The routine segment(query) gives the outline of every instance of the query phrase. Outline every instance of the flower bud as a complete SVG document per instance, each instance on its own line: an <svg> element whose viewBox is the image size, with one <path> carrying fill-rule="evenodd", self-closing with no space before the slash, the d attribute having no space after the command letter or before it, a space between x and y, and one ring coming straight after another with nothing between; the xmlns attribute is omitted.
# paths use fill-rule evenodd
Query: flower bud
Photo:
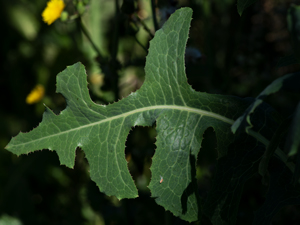
<svg viewBox="0 0 300 225"><path fill-rule="evenodd" d="M63 21L64 22L68 20L68 16L69 16L68 12L64 11L63 11L60 16L61 21Z"/></svg>

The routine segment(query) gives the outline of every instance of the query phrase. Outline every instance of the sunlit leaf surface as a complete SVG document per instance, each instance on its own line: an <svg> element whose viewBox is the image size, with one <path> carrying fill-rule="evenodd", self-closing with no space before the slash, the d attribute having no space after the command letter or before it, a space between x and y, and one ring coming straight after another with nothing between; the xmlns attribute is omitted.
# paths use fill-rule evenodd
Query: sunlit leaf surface
<svg viewBox="0 0 300 225"><path fill-rule="evenodd" d="M195 167L198 153L200 149L204 131L211 126L215 130L217 142L218 158L221 159L216 177L220 176L224 179L215 180L216 195L212 194L208 206L211 210L207 212L214 220L234 221L238 204L233 205L227 210L227 214L230 218L222 216L220 209L225 209L227 201L238 203L244 183L255 172L255 164L250 163L261 155L262 151L254 151L255 154L245 159L242 153L251 154L242 150L236 156L233 150L239 151L238 143L228 152L228 147L235 139L230 129L235 120L243 113L249 104L249 100L242 100L238 98L204 93L194 91L188 83L185 73L184 56L192 14L192 10L186 7L176 11L156 34L151 43L145 66L146 78L144 84L139 90L118 102L106 106L96 104L91 101L87 87L87 78L84 66L80 63L76 63L57 75L57 92L62 94L66 98L67 106L58 116L47 107L42 120L38 127L27 133L21 133L12 139L6 148L17 155L30 153L37 150L48 149L56 151L59 157L60 163L72 168L75 160L75 151L78 146L83 150L90 166L91 179L96 182L100 190L108 195L115 195L118 199L138 197L138 193L133 180L128 170L124 152L125 148L125 142L130 130L135 126L151 126L156 122L157 137L155 154L153 158L151 167L152 177L149 187L157 203L181 218L188 221L196 221L201 213L200 201L195 178ZM268 140L254 130L256 140L251 137L248 151L260 146L259 141L266 145ZM222 176L223 166L229 163L233 165L230 170L233 174ZM268 126L267 121L256 119L261 126ZM264 110L262 119L268 118L269 110ZM227 190L221 190L222 185L227 186ZM235 192L228 189L234 187ZM258 126L257 130L264 130ZM220 196L225 193L225 198ZM216 200L220 201L217 205Z"/></svg>

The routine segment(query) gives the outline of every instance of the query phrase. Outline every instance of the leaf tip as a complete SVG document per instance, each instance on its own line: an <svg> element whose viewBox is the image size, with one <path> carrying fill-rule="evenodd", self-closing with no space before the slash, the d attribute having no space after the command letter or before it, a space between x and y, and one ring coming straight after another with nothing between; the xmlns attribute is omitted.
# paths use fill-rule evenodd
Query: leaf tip
<svg viewBox="0 0 300 225"><path fill-rule="evenodd" d="M238 8L238 13L241 18L243 11Z"/></svg>
<svg viewBox="0 0 300 225"><path fill-rule="evenodd" d="M232 133L235 134L236 134L240 127L241 123L243 117L242 116L240 117L232 124L231 129Z"/></svg>
<svg viewBox="0 0 300 225"><path fill-rule="evenodd" d="M16 137L23 133L24 132L19 131L19 133L15 136L11 137L11 139L8 144L4 147L4 149L18 156L19 156L23 153L19 153L16 151L14 149L15 144L14 144Z"/></svg>

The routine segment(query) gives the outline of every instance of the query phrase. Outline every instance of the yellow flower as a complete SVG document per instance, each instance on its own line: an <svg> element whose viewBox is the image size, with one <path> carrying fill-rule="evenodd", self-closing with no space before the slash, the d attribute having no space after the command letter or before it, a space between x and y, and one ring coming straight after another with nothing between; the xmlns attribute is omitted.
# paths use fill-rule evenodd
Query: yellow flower
<svg viewBox="0 0 300 225"><path fill-rule="evenodd" d="M47 6L44 10L42 14L43 20L43 21L49 25L50 25L56 20L59 18L60 18L62 12L65 6L63 0L50 0L49 2L48 0Z"/></svg>
<svg viewBox="0 0 300 225"><path fill-rule="evenodd" d="M33 104L38 102L44 97L45 91L44 86L40 84L36 85L35 87L26 98L26 103L29 104Z"/></svg>

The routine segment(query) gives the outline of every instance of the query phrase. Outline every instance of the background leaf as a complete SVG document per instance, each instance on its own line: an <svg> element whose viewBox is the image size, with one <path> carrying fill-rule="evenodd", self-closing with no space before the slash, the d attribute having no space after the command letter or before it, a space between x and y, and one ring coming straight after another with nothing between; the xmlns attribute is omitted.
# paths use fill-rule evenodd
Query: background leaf
<svg viewBox="0 0 300 225"><path fill-rule="evenodd" d="M266 150L263 155L259 164L259 174L263 176L265 180L265 175L266 175L270 159L271 159L276 150L279 146L280 142L282 142L282 137L287 134L286 133L290 125L291 119L289 116L287 119L283 120L276 130L275 131L271 139L269 144L266 149Z"/></svg>
<svg viewBox="0 0 300 225"><path fill-rule="evenodd" d="M259 162L265 151L265 146L260 142L249 135L243 133L235 137L235 139L233 143L229 145L227 155L219 159L214 174L212 189L207 197L203 208L204 212L211 220L214 225L224 224L235 224L238 212L240 208L240 202L245 183L254 175L257 173ZM276 111L266 103L264 103L258 107L253 116L255 123L253 129L262 134L264 134L267 139L271 139L272 135L278 126L278 120ZM274 119L269 115L273 115Z"/></svg>
<svg viewBox="0 0 300 225"><path fill-rule="evenodd" d="M255 100L247 109L242 116L239 117L234 123L231 128L234 134L235 133L245 132L249 133L249 131L253 126L251 123L251 115L260 104L262 104L264 98L268 96L281 90L299 93L300 91L298 85L300 81L300 72L295 72L297 73L288 74L275 80L269 85L257 96Z"/></svg>
<svg viewBox="0 0 300 225"><path fill-rule="evenodd" d="M211 220L214 225L236 224L236 219L239 207L241 196L244 188L244 184L257 172L258 161L264 150L264 146L256 140L251 137L246 135L243 135L230 146L228 153L226 156L218 160L213 182L212 188L206 200L203 208L205 213Z"/></svg>
<svg viewBox="0 0 300 225"><path fill-rule="evenodd" d="M287 141L286 149L289 153L289 156L293 156L294 155L299 151L300 143L300 138L299 140L300 134L300 104L299 102L295 110L295 114L294 114L290 129L290 130Z"/></svg>
<svg viewBox="0 0 300 225"><path fill-rule="evenodd" d="M269 167L270 173L270 182L268 191L265 197L265 201L263 205L255 212L255 216L252 225L261 225L270 224L273 217L283 206L290 205L300 205L300 188L299 183L294 185L290 183L292 175L290 170L280 161L274 157L271 162Z"/></svg>
<svg viewBox="0 0 300 225"><path fill-rule="evenodd" d="M286 142L286 151L290 153L287 155L291 156L296 155L296 162L295 171L293 175L293 182L295 185L298 181L300 176L300 153L299 155L300 149L300 103L298 103L290 127Z"/></svg>

